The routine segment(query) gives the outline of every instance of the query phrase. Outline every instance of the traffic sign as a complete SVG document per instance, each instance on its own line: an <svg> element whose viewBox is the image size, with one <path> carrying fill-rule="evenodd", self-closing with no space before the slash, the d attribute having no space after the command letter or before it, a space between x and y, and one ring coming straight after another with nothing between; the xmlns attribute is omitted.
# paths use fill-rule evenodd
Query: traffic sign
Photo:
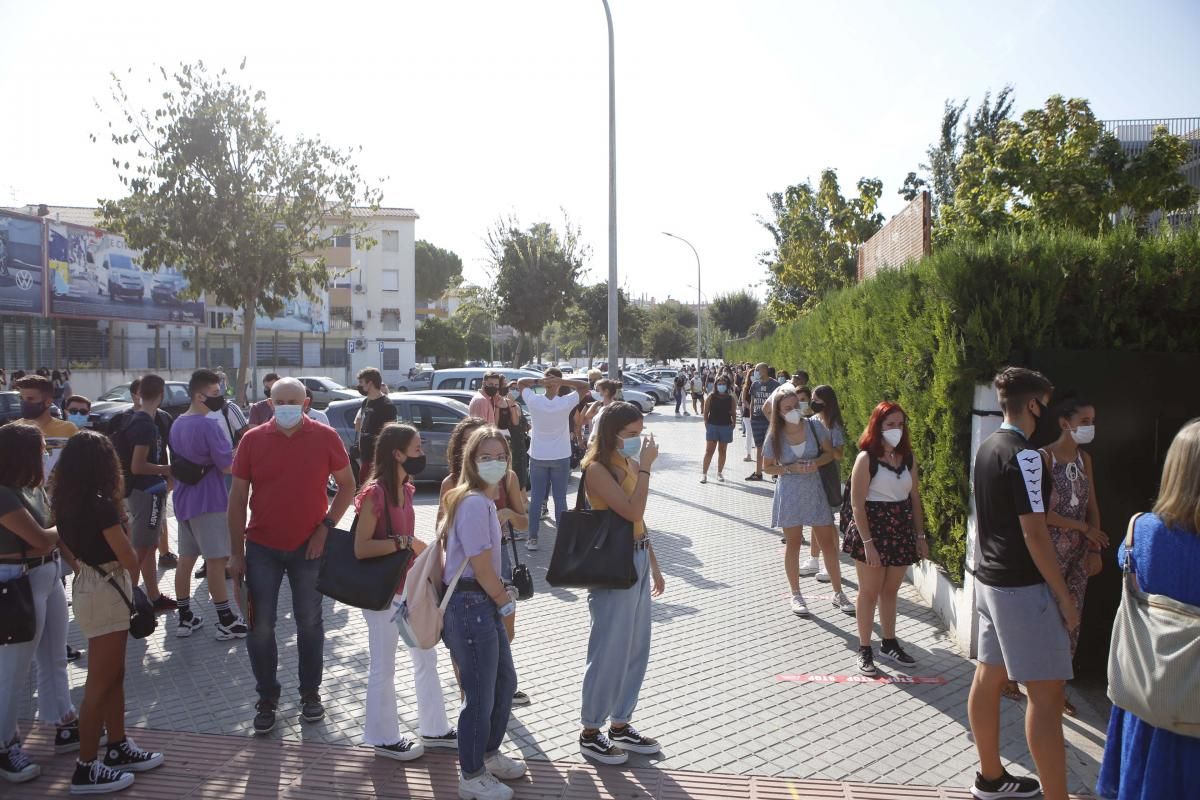
<svg viewBox="0 0 1200 800"><path fill-rule="evenodd" d="M379 340L378 344L378 348L380 353L384 353L384 342Z"/></svg>
<svg viewBox="0 0 1200 800"><path fill-rule="evenodd" d="M353 355L356 351L355 340L351 339L347 339L346 343L347 349L347 353Z"/></svg>

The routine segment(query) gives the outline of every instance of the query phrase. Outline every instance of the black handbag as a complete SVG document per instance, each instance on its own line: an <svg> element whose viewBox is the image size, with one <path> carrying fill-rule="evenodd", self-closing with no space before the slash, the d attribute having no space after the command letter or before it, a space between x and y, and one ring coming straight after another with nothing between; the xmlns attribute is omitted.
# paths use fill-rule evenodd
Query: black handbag
<svg viewBox="0 0 1200 800"><path fill-rule="evenodd" d="M547 574L547 581L551 586L593 589L628 589L638 581L633 558L634 550L633 523L609 509L596 510L585 504L584 491L586 471L581 476L574 509L563 512Z"/></svg>
<svg viewBox="0 0 1200 800"><path fill-rule="evenodd" d="M144 639L157 629L157 617L152 605L143 591L138 586L133 586L131 599L113 578L111 574L98 567L91 567L102 575L109 584L118 594L129 609L130 615L129 634L136 639Z"/></svg>
<svg viewBox="0 0 1200 800"><path fill-rule="evenodd" d="M37 621L30 580L27 569L23 569L22 573L14 579L0 584L0 645L18 644L32 641L35 637ZM26 551L22 545L22 554Z"/></svg>
<svg viewBox="0 0 1200 800"><path fill-rule="evenodd" d="M381 556L363 559L357 558L354 551L355 532L358 524L357 514L349 531L334 528L329 531L317 578L317 590L322 594L346 605L369 610L383 610L389 608L397 589L404 577L412 557L412 546ZM394 537L388 501L385 496L383 512L389 538Z"/></svg>
<svg viewBox="0 0 1200 800"><path fill-rule="evenodd" d="M190 485L196 485L205 477L213 465L203 465L192 461L178 454L173 452L170 467L172 476L183 484Z"/></svg>
<svg viewBox="0 0 1200 800"><path fill-rule="evenodd" d="M840 469L837 461L832 461L821 466L818 470L828 503L831 508L839 508L843 502L843 489L840 476ZM819 451L819 439L813 423L810 418L809 425L810 431L818 445Z"/></svg>
<svg viewBox="0 0 1200 800"><path fill-rule="evenodd" d="M524 600L532 598L534 594L534 585L532 575L527 564L521 564L511 524L509 524L509 542L511 546L513 558L512 581L518 592L518 600Z"/></svg>

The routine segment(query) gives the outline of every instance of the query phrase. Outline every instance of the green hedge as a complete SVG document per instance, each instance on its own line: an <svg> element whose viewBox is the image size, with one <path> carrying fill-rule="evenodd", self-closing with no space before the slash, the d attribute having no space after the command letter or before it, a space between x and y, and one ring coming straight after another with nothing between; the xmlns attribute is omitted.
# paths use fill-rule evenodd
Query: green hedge
<svg viewBox="0 0 1200 800"><path fill-rule="evenodd" d="M838 392L852 440L863 430L872 408L883 398L899 402L909 412L913 442L922 471L922 493L934 558L957 580L963 569L967 517L971 406L974 387L1027 350L1049 348L1200 353L1200 224L1184 230L1141 238L1127 226L1093 239L1065 230L1006 233L977 242L951 243L910 269L885 272L871 280L828 296L816 309L764 339L730 344L727 360L765 361L782 369L806 368L813 384L828 383ZM842 465L848 473L852 457Z"/></svg>

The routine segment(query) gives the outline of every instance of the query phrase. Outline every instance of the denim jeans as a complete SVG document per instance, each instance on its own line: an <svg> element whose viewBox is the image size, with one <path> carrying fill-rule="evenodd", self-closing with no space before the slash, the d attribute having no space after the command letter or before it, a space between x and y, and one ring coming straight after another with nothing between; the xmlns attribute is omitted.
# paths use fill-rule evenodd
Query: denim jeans
<svg viewBox="0 0 1200 800"><path fill-rule="evenodd" d="M651 636L651 611L649 559L647 550L635 550L634 557L638 580L631 588L622 590L610 589L590 590L588 596L590 627L585 674L583 679L581 723L586 728L602 728L607 718L618 725L631 722L648 665Z"/></svg>
<svg viewBox="0 0 1200 800"><path fill-rule="evenodd" d="M561 514L566 508L566 496L570 473L570 457L552 460L530 459L530 470L531 492L529 515L530 520L528 537L530 541L537 542L542 507L548 498L548 493L552 492L555 509L555 524L557 528L561 520Z"/></svg>
<svg viewBox="0 0 1200 800"><path fill-rule="evenodd" d="M461 772L464 778L473 778L483 774L485 757L499 751L511 713L512 698L517 686L517 678L506 633L495 603L483 592L457 590L451 597L445 612L442 637L459 669L461 685L465 699L458 721L458 752Z"/></svg>
<svg viewBox="0 0 1200 800"><path fill-rule="evenodd" d="M679 415L684 398L684 392L680 389L675 389L674 397L675 401L675 413Z"/></svg>
<svg viewBox="0 0 1200 800"><path fill-rule="evenodd" d="M246 583L254 621L246 643L259 698L273 700L279 699L281 687L277 679L278 651L275 633L280 588L283 577L287 575L292 596L292 608L296 627L299 668L299 686L301 694L318 691L322 680L324 635L322 615L322 596L316 588L320 559L305 559L307 543L292 551L278 550L248 540L245 553Z"/></svg>
<svg viewBox="0 0 1200 800"><path fill-rule="evenodd" d="M25 689L31 663L38 659L38 715L43 722L61 723L74 714L69 691L65 648L68 623L66 600L60 580L58 563L52 562L36 567L28 572L32 592L37 625L32 641L0 647L0 741L7 742L17 734L17 717L20 693ZM20 576L23 568L18 565L0 565L0 582L8 582ZM54 643L59 648L56 655L50 651Z"/></svg>

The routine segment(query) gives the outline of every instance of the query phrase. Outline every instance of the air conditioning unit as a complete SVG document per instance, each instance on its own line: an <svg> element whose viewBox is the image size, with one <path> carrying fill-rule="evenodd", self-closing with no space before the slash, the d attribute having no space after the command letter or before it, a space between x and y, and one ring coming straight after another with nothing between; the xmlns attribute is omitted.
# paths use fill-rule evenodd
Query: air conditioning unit
<svg viewBox="0 0 1200 800"><path fill-rule="evenodd" d="M362 330L364 328L365 324L363 320L353 320L353 327L358 330Z"/></svg>
<svg viewBox="0 0 1200 800"><path fill-rule="evenodd" d="M192 340L188 339L183 339L181 345L183 350L188 351L192 350L193 345Z"/></svg>
<svg viewBox="0 0 1200 800"><path fill-rule="evenodd" d="M365 350L368 341L364 338L360 338L356 340L356 349L361 350L359 351Z"/></svg>
<svg viewBox="0 0 1200 800"><path fill-rule="evenodd" d="M366 294L366 289L363 284L355 284L354 289L355 294Z"/></svg>

